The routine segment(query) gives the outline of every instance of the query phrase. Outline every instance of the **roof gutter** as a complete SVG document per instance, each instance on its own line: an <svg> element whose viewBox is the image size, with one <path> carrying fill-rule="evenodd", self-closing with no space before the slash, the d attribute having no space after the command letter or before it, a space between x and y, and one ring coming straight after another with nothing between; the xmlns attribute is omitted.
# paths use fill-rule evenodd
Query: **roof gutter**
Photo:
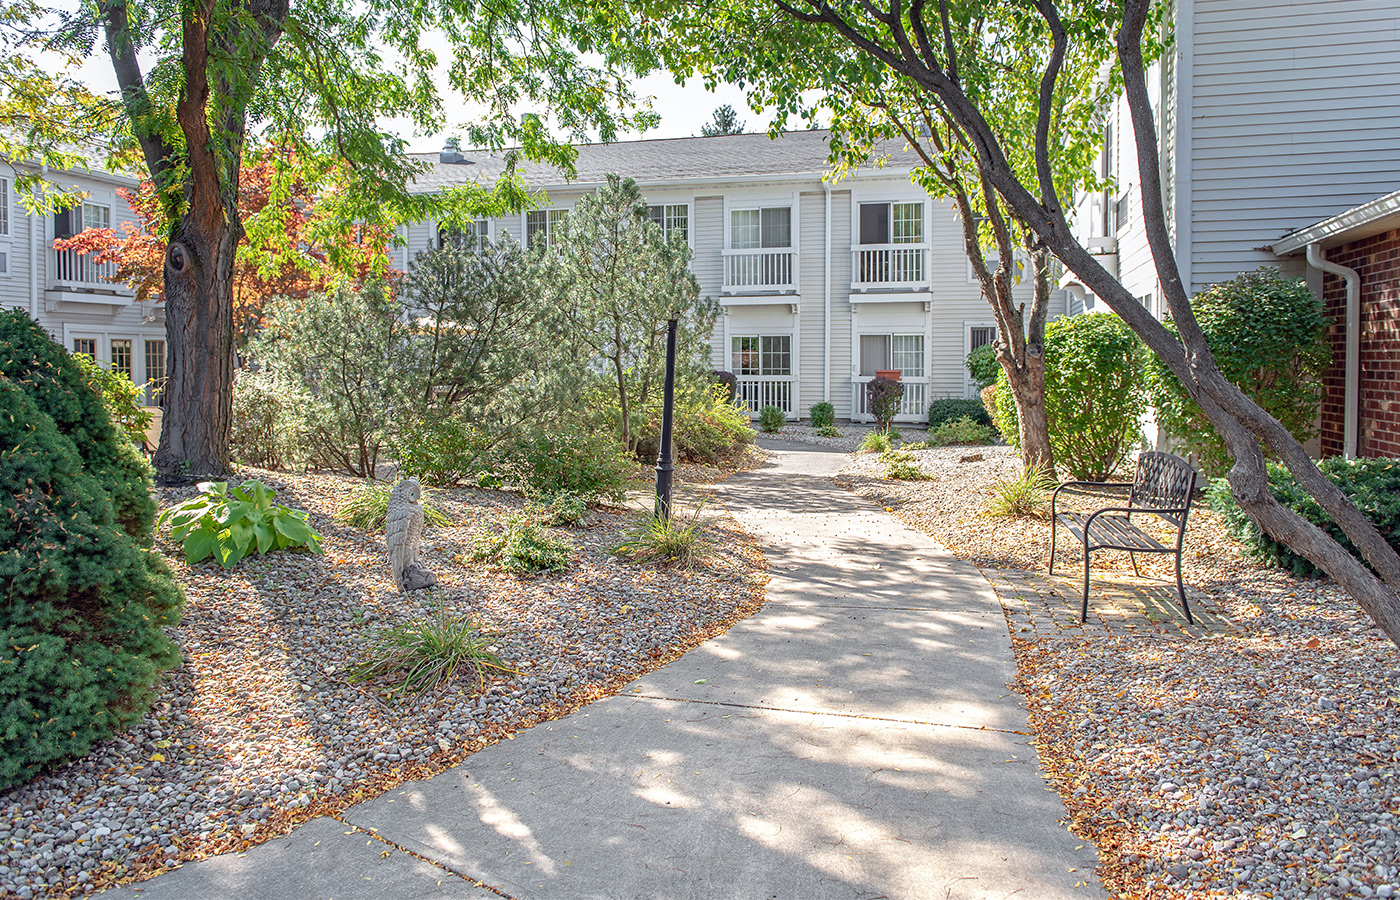
<svg viewBox="0 0 1400 900"><path fill-rule="evenodd" d="M1320 270L1343 278L1346 290L1344 394L1344 429L1343 452L1346 459L1355 459L1358 447L1359 380L1359 364L1361 317L1360 302L1360 278L1356 270L1328 261L1324 258L1319 237L1306 245L1306 256L1308 264Z"/></svg>
<svg viewBox="0 0 1400 900"><path fill-rule="evenodd" d="M769 184L788 184L821 180L825 183L824 172L810 170L801 172L762 174L733 174L698 177L689 176L659 179L633 178L641 189L674 188L738 184L748 187ZM527 185L532 189L548 191L594 191L605 186L607 182L530 182L526 172ZM895 167L883 167L877 172L871 170L864 178L894 178L902 175L906 180L913 168ZM418 191L410 191L411 194L434 194L459 183L448 185L435 186ZM855 172L844 175L842 179L862 179L862 173Z"/></svg>

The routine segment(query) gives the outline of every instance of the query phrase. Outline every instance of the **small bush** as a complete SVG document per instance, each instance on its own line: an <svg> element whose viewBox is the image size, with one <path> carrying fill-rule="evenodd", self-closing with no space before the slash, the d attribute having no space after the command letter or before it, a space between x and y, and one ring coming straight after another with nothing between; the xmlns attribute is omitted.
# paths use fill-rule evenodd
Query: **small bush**
<svg viewBox="0 0 1400 900"><path fill-rule="evenodd" d="M723 401L731 405L736 402L738 386L737 378L732 372L720 370L711 370L710 379L712 385L723 390Z"/></svg>
<svg viewBox="0 0 1400 900"><path fill-rule="evenodd" d="M899 380L883 377L876 377L866 384L867 409L874 418L877 426L880 430L889 430L893 417L898 413L899 405L904 393L904 384Z"/></svg>
<svg viewBox="0 0 1400 900"><path fill-rule="evenodd" d="M995 383L1001 371L1001 367L992 345L986 344L973 350L967 355L965 364L968 371L979 387L979 391Z"/></svg>
<svg viewBox="0 0 1400 900"><path fill-rule="evenodd" d="M872 431L865 436L859 448L860 453L876 453L883 454L892 450L893 442L888 432L882 431Z"/></svg>
<svg viewBox="0 0 1400 900"><path fill-rule="evenodd" d="M998 386L994 384L982 389L979 394L980 403L992 425L999 433L1005 435L1007 431L1002 422L998 417L997 406Z"/></svg>
<svg viewBox="0 0 1400 900"><path fill-rule="evenodd" d="M688 521L674 516L669 521L650 515L624 542L614 549L615 554L636 562L675 565L685 568L694 568L710 545L698 507Z"/></svg>
<svg viewBox="0 0 1400 900"><path fill-rule="evenodd" d="M401 697L407 693L420 694L450 680L460 667L469 669L476 689L484 684L487 673L492 670L518 675L492 649L493 638L482 633L476 623L465 617L449 615L440 605L430 616L392 627L380 633L366 650L364 661L351 667L347 673L351 683L385 677L395 679L390 693Z"/></svg>
<svg viewBox="0 0 1400 900"><path fill-rule="evenodd" d="M992 433L989 427L965 417L945 422L932 430L930 439L938 446L961 444L990 444Z"/></svg>
<svg viewBox="0 0 1400 900"><path fill-rule="evenodd" d="M922 480L929 480L931 477L918 468L912 452L904 449L888 451L882 457L887 467L887 477L891 479L911 481Z"/></svg>
<svg viewBox="0 0 1400 900"><path fill-rule="evenodd" d="M508 517L499 531L495 533L485 532L477 537L472 553L472 559L488 562L505 571L523 574L545 571L558 571L567 567L572 557L573 546L552 536L547 529L531 521L528 515L517 514Z"/></svg>
<svg viewBox="0 0 1400 900"><path fill-rule="evenodd" d="M763 431L767 433L776 433L787 423L786 413L779 407L775 405L768 405L761 408L759 412L759 423Z"/></svg>
<svg viewBox="0 0 1400 900"><path fill-rule="evenodd" d="M542 525L551 527L566 526L581 526L586 523L588 507L584 498L569 492L562 492L545 503L533 505L528 509Z"/></svg>
<svg viewBox="0 0 1400 900"><path fill-rule="evenodd" d="M754 440L747 408L726 398L722 386L717 386L677 404L673 432L673 450L678 457L685 461L713 464L730 456ZM655 445L659 450L660 413L658 409L654 429L657 436Z"/></svg>
<svg viewBox="0 0 1400 900"><path fill-rule="evenodd" d="M1348 496L1377 528L1391 546L1400 552L1400 461L1392 459L1365 459L1349 460L1336 456L1318 462L1318 468ZM1208 503L1222 518L1227 528L1243 546L1245 555L1258 561L1292 571L1295 575L1309 576L1321 573L1311 562L1262 532L1236 503L1226 478L1213 480L1208 492ZM1365 564L1361 554L1312 497L1298 485L1292 474L1280 465L1269 463L1268 478L1271 490L1280 502L1320 528Z"/></svg>
<svg viewBox="0 0 1400 900"><path fill-rule="evenodd" d="M102 398L114 426L134 445L145 446L146 432L153 418L153 414L139 404L143 389L123 373L109 369L86 354L73 354L73 359L83 373L85 380Z"/></svg>
<svg viewBox="0 0 1400 900"><path fill-rule="evenodd" d="M276 493L258 480L250 480L230 491L226 482L201 483L200 495L165 511L160 518L161 526L169 526L171 539L183 545L187 563L196 563L214 555L224 568L231 568L248 555L263 554L279 550L304 548L319 554L321 536L309 527L307 512L271 503Z"/></svg>
<svg viewBox="0 0 1400 900"><path fill-rule="evenodd" d="M910 442L902 445L902 449L910 451L923 450L929 449L930 443L926 441L920 441Z"/></svg>
<svg viewBox="0 0 1400 900"><path fill-rule="evenodd" d="M988 513L995 517L1026 517L1043 518L1048 515L1049 496L1058 484L1043 465L1024 469L1017 477L997 481L993 488L993 494L987 505Z"/></svg>
<svg viewBox="0 0 1400 900"><path fill-rule="evenodd" d="M928 424L931 429L950 421L966 418L988 427L993 425L991 417L983 407L980 401L956 398L946 398L933 401L928 408Z"/></svg>
<svg viewBox="0 0 1400 900"><path fill-rule="evenodd" d="M885 431L885 433L889 438L892 444L902 440L902 432L898 427L891 425Z"/></svg>
<svg viewBox="0 0 1400 900"><path fill-rule="evenodd" d="M264 372L241 371L236 377L232 390L230 455L237 462L246 465L272 469L285 469L304 464L310 454L304 436L309 401L302 387Z"/></svg>
<svg viewBox="0 0 1400 900"><path fill-rule="evenodd" d="M840 432L835 426L829 425L817 428L816 435L824 437L837 438L841 436Z"/></svg>
<svg viewBox="0 0 1400 900"><path fill-rule="evenodd" d="M359 491L338 507L334 515L335 521L366 531L381 531L386 527L388 503L392 488L388 483L368 482ZM425 524L433 527L446 528L454 527L455 523L432 502L430 493L424 489L419 502L423 506Z"/></svg>
<svg viewBox="0 0 1400 900"><path fill-rule="evenodd" d="M496 441L494 436L482 429L453 418L431 421L420 421L402 428L390 439L390 445L402 476L418 478L422 483L443 486L452 486L468 481L475 481L489 468L488 457Z"/></svg>
<svg viewBox="0 0 1400 900"><path fill-rule="evenodd" d="M831 403L823 401L812 405L809 410L810 426L819 429L834 426L834 407Z"/></svg>
<svg viewBox="0 0 1400 900"><path fill-rule="evenodd" d="M619 503L623 500L632 468L631 458L608 431L577 426L566 426L557 433L535 432L519 440L508 454L507 467L526 491L535 495L551 498L562 492L570 492L581 497Z"/></svg>

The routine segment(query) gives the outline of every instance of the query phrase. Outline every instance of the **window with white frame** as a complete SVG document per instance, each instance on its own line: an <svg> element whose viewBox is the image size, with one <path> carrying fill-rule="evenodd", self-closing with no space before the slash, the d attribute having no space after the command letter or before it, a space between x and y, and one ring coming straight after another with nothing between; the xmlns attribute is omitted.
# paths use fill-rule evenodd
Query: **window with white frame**
<svg viewBox="0 0 1400 900"><path fill-rule="evenodd" d="M568 210L564 209L533 210L526 214L526 243L527 249L532 249L538 246L547 247L553 247L556 241L556 232L567 216Z"/></svg>
<svg viewBox="0 0 1400 900"><path fill-rule="evenodd" d="M976 350L994 343L996 339L996 328L992 326L971 326L969 329L968 352Z"/></svg>
<svg viewBox="0 0 1400 900"><path fill-rule="evenodd" d="M734 336L731 340L731 363L733 373L737 376L791 376L791 335L753 335L749 336Z"/></svg>
<svg viewBox="0 0 1400 900"><path fill-rule="evenodd" d="M447 225L439 225L437 232L437 248L443 248L450 246L474 251L481 248L489 233L488 223L484 218L468 222L465 226L460 228Z"/></svg>
<svg viewBox="0 0 1400 900"><path fill-rule="evenodd" d="M662 229L664 235L669 241L673 235L678 235L682 241L688 241L689 208L688 204L648 205L648 218Z"/></svg>
<svg viewBox="0 0 1400 900"><path fill-rule="evenodd" d="M859 204L859 243L864 244L918 244L924 241L923 202L877 202Z"/></svg>
<svg viewBox="0 0 1400 900"><path fill-rule="evenodd" d="M736 249L788 248L792 246L792 210L790 206L730 210L730 247Z"/></svg>
<svg viewBox="0 0 1400 900"><path fill-rule="evenodd" d="M0 238L10 237L11 233L10 217L11 197L11 183L9 178L0 176Z"/></svg>
<svg viewBox="0 0 1400 900"><path fill-rule="evenodd" d="M109 206L84 201L82 205L82 220L83 230L94 229L111 229L111 210Z"/></svg>
<svg viewBox="0 0 1400 900"><path fill-rule="evenodd" d="M860 355L860 374L864 377L874 377L877 371L888 370L900 370L902 377L919 378L925 375L925 357L924 336L920 334L862 334L859 341Z"/></svg>

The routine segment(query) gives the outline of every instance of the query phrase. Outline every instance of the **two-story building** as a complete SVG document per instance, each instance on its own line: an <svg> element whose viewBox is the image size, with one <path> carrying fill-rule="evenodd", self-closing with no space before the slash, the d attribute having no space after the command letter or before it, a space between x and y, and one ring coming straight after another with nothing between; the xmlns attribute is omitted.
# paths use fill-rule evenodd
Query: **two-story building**
<svg viewBox="0 0 1400 900"><path fill-rule="evenodd" d="M783 408L791 418L806 417L812 403L832 402L838 418L866 419L864 385L880 370L899 370L906 387L899 420L922 421L932 398L975 396L964 362L968 351L995 338L995 321L964 256L961 227L953 204L932 198L909 181L913 160L896 151L884 167L867 167L837 182L827 180L828 131L789 132L773 140L765 133L580 145L572 182L546 166L526 167L527 182L546 191L550 207L474 224L475 231L494 240L513 239L531 246L550 242L554 227L581 196L597 190L610 172L636 180L651 206L651 215L668 233L679 231L693 248L692 267L703 293L716 299L724 310L712 339L712 366L735 373L742 398L753 411L769 403ZM434 167L417 181L416 190L432 191L467 182L491 183L502 170L498 158L448 148L428 159ZM414 255L443 241L437 222L425 222L403 229L395 265L407 269ZM1064 295L1055 294L1051 314L1064 313ZM1029 280L1018 288L1030 300Z"/></svg>

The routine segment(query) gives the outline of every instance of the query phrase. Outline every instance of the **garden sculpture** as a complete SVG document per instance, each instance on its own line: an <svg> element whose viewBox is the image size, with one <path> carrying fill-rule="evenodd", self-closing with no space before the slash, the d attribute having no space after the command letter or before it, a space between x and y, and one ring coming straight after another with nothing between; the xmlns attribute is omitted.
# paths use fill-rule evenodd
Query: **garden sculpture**
<svg viewBox="0 0 1400 900"><path fill-rule="evenodd" d="M403 480L391 492L387 506L386 539L390 566L399 590L406 592L428 587L437 584L436 576L422 567L419 561L419 549L424 523L424 512L421 502L421 487L417 479L409 477Z"/></svg>

